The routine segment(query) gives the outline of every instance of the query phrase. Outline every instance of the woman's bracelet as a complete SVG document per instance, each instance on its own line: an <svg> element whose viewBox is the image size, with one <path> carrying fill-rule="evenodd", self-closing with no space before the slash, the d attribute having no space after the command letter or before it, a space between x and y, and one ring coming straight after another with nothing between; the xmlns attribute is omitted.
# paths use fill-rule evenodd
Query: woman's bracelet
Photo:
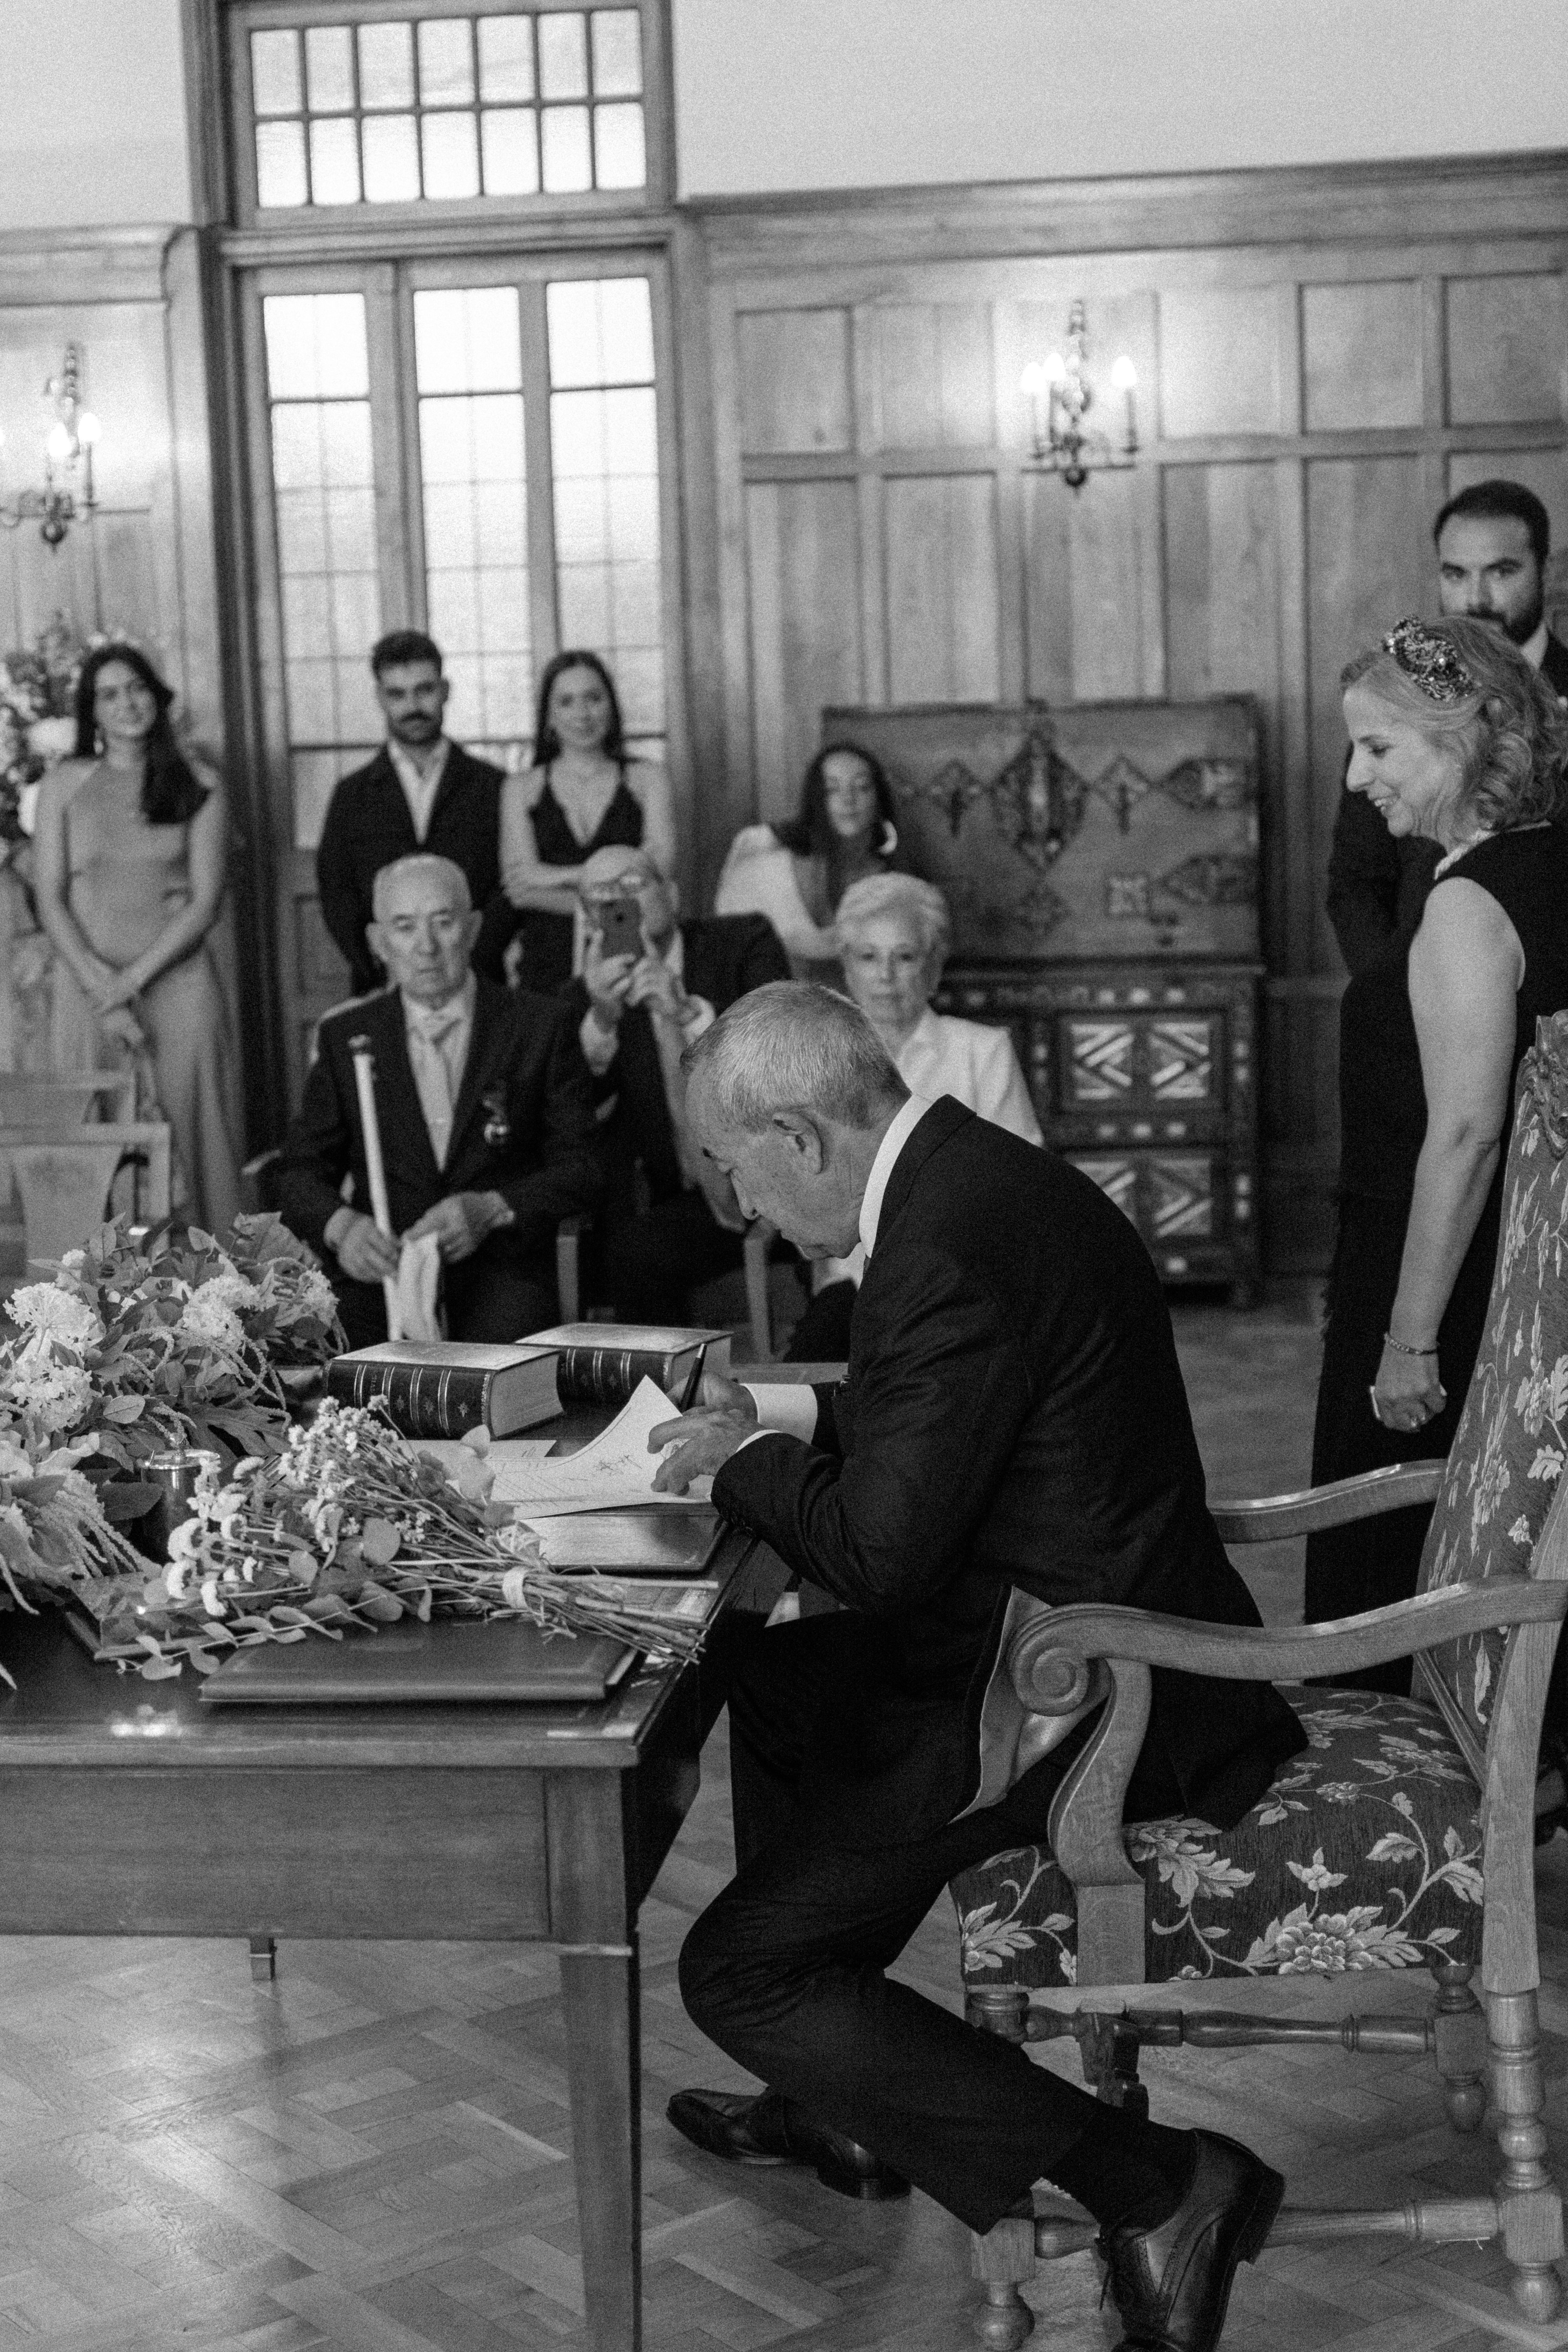
<svg viewBox="0 0 1568 2352"><path fill-rule="evenodd" d="M1436 1347L1426 1348L1417 1348L1406 1346L1394 1339L1390 1331L1385 1331L1384 1338L1385 1345L1394 1352L1405 1357L1417 1358L1436 1357L1438 1353Z"/></svg>

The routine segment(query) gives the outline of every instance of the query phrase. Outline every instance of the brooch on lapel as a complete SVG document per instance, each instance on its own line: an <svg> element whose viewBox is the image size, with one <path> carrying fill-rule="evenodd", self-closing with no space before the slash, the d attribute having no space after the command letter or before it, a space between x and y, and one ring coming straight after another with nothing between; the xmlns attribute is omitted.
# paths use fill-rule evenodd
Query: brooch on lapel
<svg viewBox="0 0 1568 2352"><path fill-rule="evenodd" d="M487 1147L498 1150L505 1147L510 1140L511 1129L507 1112L505 1087L500 1084L486 1090L480 1098L487 1116L482 1131L482 1139Z"/></svg>

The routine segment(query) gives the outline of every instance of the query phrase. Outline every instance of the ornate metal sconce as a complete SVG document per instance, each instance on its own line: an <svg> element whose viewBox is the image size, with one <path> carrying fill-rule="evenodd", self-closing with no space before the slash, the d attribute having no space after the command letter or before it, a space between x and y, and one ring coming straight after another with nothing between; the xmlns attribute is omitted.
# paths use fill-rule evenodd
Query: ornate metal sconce
<svg viewBox="0 0 1568 2352"><path fill-rule="evenodd" d="M44 442L45 483L42 488L23 489L12 503L0 503L0 523L11 530L28 520L38 520L42 540L54 550L58 548L73 520L89 520L96 506L92 454L100 438L100 420L82 400L82 351L75 341L67 344L61 371L47 380L43 395L54 404L55 421Z"/></svg>
<svg viewBox="0 0 1568 2352"><path fill-rule="evenodd" d="M1125 469L1134 463L1138 448L1135 410L1136 370L1124 353L1114 361L1110 379L1121 402L1122 436L1116 446L1105 434L1086 430L1083 420L1094 404L1094 394L1087 366L1088 341L1085 305L1080 299L1071 303L1065 352L1053 350L1043 362L1033 362L1021 372L1020 387L1030 404L1032 440L1031 470L1055 471L1075 492L1082 487L1090 470Z"/></svg>

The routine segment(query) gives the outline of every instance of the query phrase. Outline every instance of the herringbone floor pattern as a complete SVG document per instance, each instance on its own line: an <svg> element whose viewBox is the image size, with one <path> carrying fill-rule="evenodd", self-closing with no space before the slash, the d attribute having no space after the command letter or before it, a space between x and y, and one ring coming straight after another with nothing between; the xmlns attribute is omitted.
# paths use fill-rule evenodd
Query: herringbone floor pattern
<svg viewBox="0 0 1568 2352"><path fill-rule="evenodd" d="M254 1988L238 1945L53 1941L0 1942L0 2352L527 2352L583 2344L560 2008L549 1954L452 1946L285 1946L277 1986ZM728 1874L730 1843L721 1732L706 1759L704 1790L643 1915L647 2343L680 2352L781 2345L803 2352L960 2352L973 2305L964 2233L927 2200L862 2209L786 2169L730 2172L687 2149L662 2120L668 2090L687 2082L740 2083L684 2020L673 1976L685 1925ZM1145 2067L1161 2118L1239 2130L1289 2175L1293 2202L1383 2202L1417 2180L1431 2189L1480 2187L1490 2148L1447 2133L1429 2063L1287 2052L1156 2055ZM1237 2283L1226 2352L1542 2352L1568 2345L1568 2322L1543 2332L1517 2321L1492 2249L1415 2254L1376 2242L1270 2255ZM1206 1312L1182 1318L1184 1357L1214 1485L1236 1492L1301 1481L1316 1349L1302 1311L1276 1308L1243 1320ZM1562 2078L1568 2015L1568 1840L1541 1864L1551 2119L1568 2133ZM1100 2352L1116 2342L1088 2255L1056 2264L1030 2292L1049 2352ZM937 1999L955 1998L952 1924L939 1907L901 1967ZM1286 1549L1248 1565L1270 1616L1299 1607L1299 1561ZM1349 1979L1345 2006L1421 2004L1426 1979Z"/></svg>

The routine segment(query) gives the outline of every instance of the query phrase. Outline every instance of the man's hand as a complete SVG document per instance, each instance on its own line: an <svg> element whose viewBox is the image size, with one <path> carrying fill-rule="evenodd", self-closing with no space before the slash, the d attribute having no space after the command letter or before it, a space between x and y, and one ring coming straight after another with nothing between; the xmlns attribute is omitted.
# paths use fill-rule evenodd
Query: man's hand
<svg viewBox="0 0 1568 2352"><path fill-rule="evenodd" d="M397 1238L384 1234L370 1215L355 1212L339 1234L334 1249L343 1273L355 1281L375 1283L397 1276L400 1252Z"/></svg>
<svg viewBox="0 0 1568 2352"><path fill-rule="evenodd" d="M647 954L636 965L631 974L627 1001L634 1006L646 1005L681 1028L694 1017L696 1007L662 956Z"/></svg>
<svg viewBox="0 0 1568 2352"><path fill-rule="evenodd" d="M617 1029L626 1003L638 959L627 952L605 957L601 952L602 934L590 929L585 940L582 977L597 1026L607 1033Z"/></svg>
<svg viewBox="0 0 1568 2352"><path fill-rule="evenodd" d="M693 1478L716 1473L757 1429L756 1400L746 1388L720 1375L704 1373L698 1407L649 1431L648 1450L657 1454L668 1444L677 1449L660 1465L653 1482L654 1491L684 1494Z"/></svg>
<svg viewBox="0 0 1568 2352"><path fill-rule="evenodd" d="M470 1256L507 1215L506 1204L499 1193L465 1192L446 1197L434 1204L406 1231L405 1240L416 1241L432 1234L437 1237L443 1261L454 1264Z"/></svg>

